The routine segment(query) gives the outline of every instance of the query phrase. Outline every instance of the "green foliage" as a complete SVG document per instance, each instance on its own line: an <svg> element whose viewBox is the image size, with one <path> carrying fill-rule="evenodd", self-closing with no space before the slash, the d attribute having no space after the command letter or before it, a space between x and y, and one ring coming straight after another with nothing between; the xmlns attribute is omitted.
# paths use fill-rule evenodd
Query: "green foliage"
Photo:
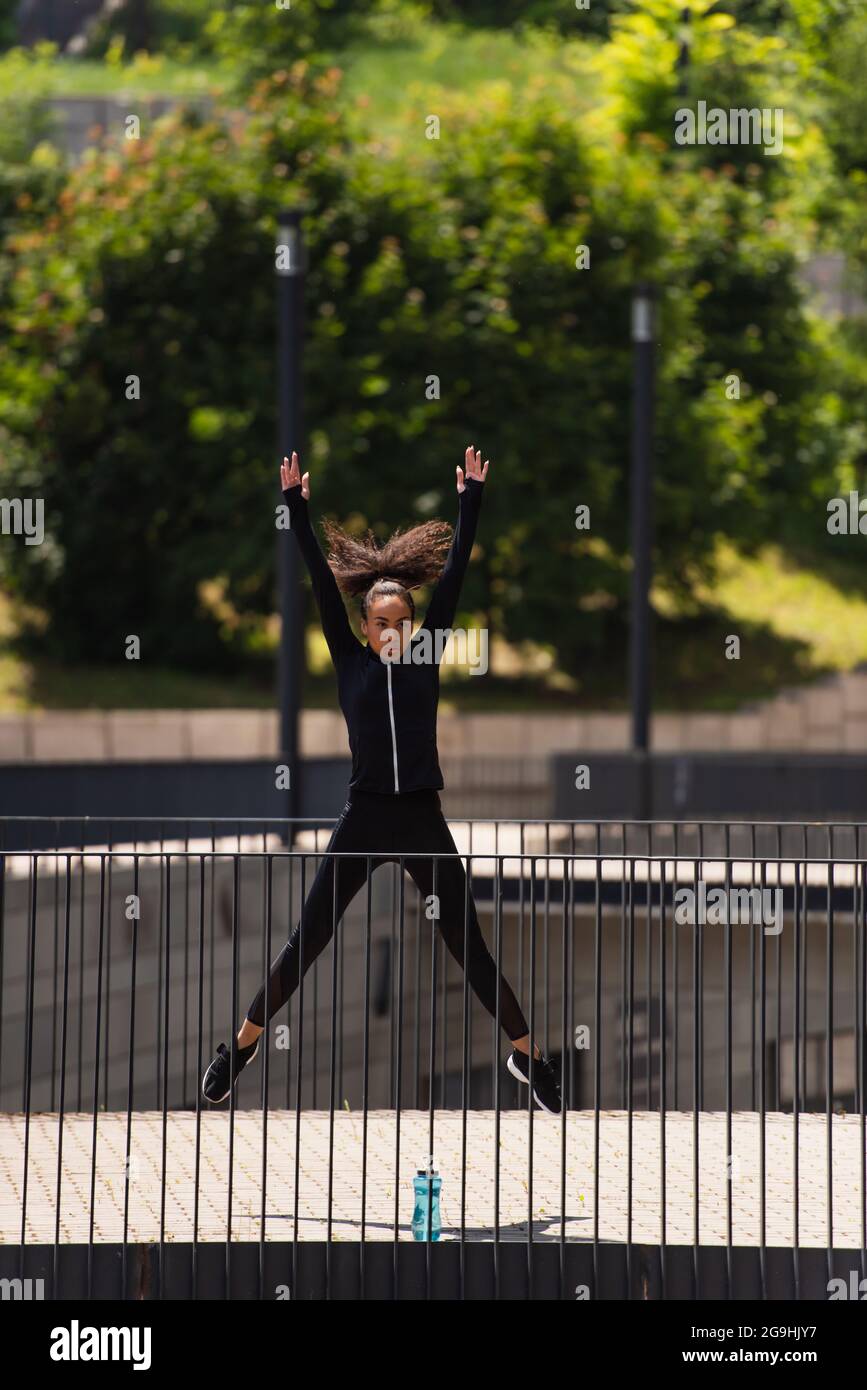
<svg viewBox="0 0 867 1390"><path fill-rule="evenodd" d="M829 47L846 22L863 12L862 0L785 0L786 18L793 28L800 45L818 69L815 75L821 80L824 66L827 60Z"/></svg>
<svg viewBox="0 0 867 1390"><path fill-rule="evenodd" d="M149 0L146 23L139 10L140 0L128 0L93 29L88 46L88 56L105 56L114 44L123 43L128 57L139 47L175 54L185 52L199 56L215 56L235 64L240 72L255 75L271 73L285 63L323 51L339 48L362 34L369 16L401 11L401 0L304 0L279 9L274 0Z"/></svg>
<svg viewBox="0 0 867 1390"><path fill-rule="evenodd" d="M524 29L528 26L545 26L576 39L607 37L611 18L629 9L632 0L595 0L582 10L571 0L297 0L287 8L278 8L273 0L147 0L147 22L139 9L144 0L127 0L91 29L87 52L90 57L104 57L113 45L123 44L127 57L140 47L176 55L184 53L198 58L216 56L235 65L242 74L265 75L285 63L317 53L335 53L357 40L368 39L375 43L398 42L412 34L417 24L437 20L475 29Z"/></svg>
<svg viewBox="0 0 867 1390"><path fill-rule="evenodd" d="M627 9L631 0L590 0L585 9L578 8L574 0L431 0L432 13L439 19L458 22L474 27L509 28L526 24L551 26L564 33L578 37L597 37L607 35L611 18Z"/></svg>
<svg viewBox="0 0 867 1390"><path fill-rule="evenodd" d="M335 167L340 150L324 103L298 74L295 92L267 122L231 136L222 126L173 119L152 139L95 159L77 171L59 200L59 216L41 231L13 238L8 247L14 268L3 330L9 349L2 370L3 417L39 464L39 480L55 539L46 546L3 554L17 590L52 614L50 648L65 659L88 651L116 657L121 630L135 632L168 663L218 666L247 645L248 630L207 609L200 583L226 580L244 607L268 609L275 531L262 500L271 496L274 212L302 170L306 186L323 201L345 176ZM243 515L260 522L251 526L231 556L223 545ZM2 458L4 488L24 486L14 460ZM129 377L141 379L141 400L127 400Z"/></svg>
<svg viewBox="0 0 867 1390"><path fill-rule="evenodd" d="M294 0L290 7L278 8L274 0L147 0L147 22L142 19L141 0L125 0L123 4L92 28L88 48L89 56L105 56L112 42L123 41L128 55L138 47L173 53L183 48L199 56L217 53L253 73L266 74L282 63L317 52L333 52L366 35L371 21L373 40L394 40L419 20L431 18L476 28L509 28L543 24L574 37L607 36L611 18L627 9L632 0L592 0L587 9L578 9L573 0Z"/></svg>
<svg viewBox="0 0 867 1390"><path fill-rule="evenodd" d="M600 67L607 77L619 125L629 135L653 133L676 154L678 164L682 164L688 149L674 145L675 116L682 107L695 110L700 99L712 108L776 108L792 89L787 77L792 57L783 35L761 35L738 25L733 15L720 11L715 0L691 0L689 22L685 24L682 0L646 0L641 8L613 20L611 42L601 51ZM781 165L778 157L769 158L750 144L705 144L690 150L695 163L710 167L735 166L741 170L759 161L770 184ZM791 136L792 109L788 118Z"/></svg>
<svg viewBox="0 0 867 1390"><path fill-rule="evenodd" d="M6 50L16 42L17 32L16 16L19 5L19 0L0 0L0 52Z"/></svg>
<svg viewBox="0 0 867 1390"><path fill-rule="evenodd" d="M90 58L105 57L115 48L120 47L128 57L141 50L172 52L181 46L199 55L213 51L208 35L208 22L217 5L222 5L225 0L123 0L122 4L103 14L88 28L86 54Z"/></svg>
<svg viewBox="0 0 867 1390"><path fill-rule="evenodd" d="M867 67L867 14L863 9L843 22L829 41L827 74L829 88L827 138L844 175L856 171L867 174Z"/></svg>
<svg viewBox="0 0 867 1390"><path fill-rule="evenodd" d="M116 660L129 632L162 664L219 670L256 649L273 600L276 482L273 399L275 214L286 202L304 202L310 254L305 371L306 450L316 512L384 530L433 514L454 516L454 466L471 440L493 460L478 562L467 579L466 608L484 608L509 639L547 642L570 673L621 630L628 577L629 319L631 286L648 275L663 289L658 436L659 576L674 589L710 568L718 533L750 545L782 530L809 537L828 476L855 467L859 446L831 350L802 310L787 199L798 170L784 161L771 181L760 166L704 167L694 150L673 160L671 146L640 123L655 104L633 86L622 45L627 96L580 126L543 90L443 99L441 117L450 135L396 156L350 143L340 113L338 72L298 64L255 90L246 120L168 120L151 138L94 158L72 177L55 218L10 239L0 409L17 447L3 452L3 489L40 486L52 542L3 550L8 581L23 600L51 617L40 648L62 659ZM591 507L590 535L573 526L578 503ZM732 372L743 382L740 402L725 399L725 382ZM591 270L574 267L579 245L591 247ZM126 399L129 377L141 378L141 400Z"/></svg>
<svg viewBox="0 0 867 1390"><path fill-rule="evenodd" d="M307 4L283 11L272 5L261 6L252 0L240 0L230 8L216 11L209 23L208 30L218 56L235 61L249 73L263 75L272 72L281 65L315 53L339 47L363 32L364 19L376 6L376 0L308 0Z"/></svg>
<svg viewBox="0 0 867 1390"><path fill-rule="evenodd" d="M42 98L38 74L42 71L39 64L21 50L15 50L4 58L4 87L0 99L0 243L4 234L14 226L23 227L44 217L52 206L65 177L64 160L50 142L53 131L53 122ZM0 286L7 268L6 259L0 253Z"/></svg>
<svg viewBox="0 0 867 1390"><path fill-rule="evenodd" d="M859 164L835 148L847 176L845 201L813 109L798 101L802 54L788 32L749 29L708 0L692 3L686 67L677 68L685 37L678 0L650 0L612 18L609 42L589 48L603 97L578 121L542 80L437 99L445 138L397 145L359 141L342 105L339 70L298 56L348 42L361 22L392 23L395 7L322 4L301 16L244 3L213 12L206 27L216 49L275 70L250 93L245 116L172 117L147 138L85 162L59 194L48 148L11 122L0 147L0 211L9 232L0 255L0 419L0 486L6 495L43 495L50 539L43 547L3 547L4 583L50 623L31 640L58 660L117 661L129 632L160 665L220 671L260 650L273 599L277 483L273 384L276 212L292 202L305 206L309 255L304 370L306 445L315 512L382 531L436 514L454 517L454 466L472 441L493 461L478 552L463 599L510 639L547 643L569 674L622 638L629 570L630 297L636 280L650 278L660 287L656 573L667 590L687 597L698 576L710 579L721 534L748 549L769 539L815 550L827 545L825 501L864 474L863 348L857 334L817 324L805 310L798 274L823 196L829 223L843 206L852 238L864 203ZM672 137L676 110L703 97L721 105L777 105L792 94L799 119L779 158L746 146L677 147ZM590 506L591 532L575 530L575 507ZM576 269L578 247L590 248L590 269ZM129 399L130 378L140 379L140 399Z"/></svg>

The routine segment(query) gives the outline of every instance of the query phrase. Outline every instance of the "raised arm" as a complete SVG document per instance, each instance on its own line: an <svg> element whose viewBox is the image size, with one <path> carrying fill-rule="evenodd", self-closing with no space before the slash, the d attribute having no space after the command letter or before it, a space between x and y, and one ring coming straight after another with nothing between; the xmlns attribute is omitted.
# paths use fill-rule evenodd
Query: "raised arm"
<svg viewBox="0 0 867 1390"><path fill-rule="evenodd" d="M352 631L344 604L334 576L325 558L311 523L308 510L309 488L308 473L301 479L297 456L293 451L291 467L288 459L284 459L281 471L283 497L289 509L292 530L310 575L314 594L320 614L323 632L335 667L341 655L360 644Z"/></svg>
<svg viewBox="0 0 867 1390"><path fill-rule="evenodd" d="M459 512L451 547L441 574L434 589L422 627L432 631L450 629L457 609L461 589L475 538L484 484L489 465L486 461L482 470L481 455L470 446L466 452L466 478L460 467L457 468L457 485L459 496Z"/></svg>

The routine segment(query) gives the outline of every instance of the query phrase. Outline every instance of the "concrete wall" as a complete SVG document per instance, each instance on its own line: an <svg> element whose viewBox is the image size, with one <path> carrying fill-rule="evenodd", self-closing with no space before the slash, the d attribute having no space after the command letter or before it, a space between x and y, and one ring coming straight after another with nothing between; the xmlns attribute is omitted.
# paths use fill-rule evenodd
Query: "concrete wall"
<svg viewBox="0 0 867 1390"><path fill-rule="evenodd" d="M277 756L280 724L275 710L44 711L0 714L0 762L118 760L246 758ZM653 752L716 751L862 752L867 748L867 672L864 668L800 689L782 692L777 698L728 714L658 713L652 719L651 737ZM509 758L537 764L544 776L549 754L587 746L597 751L625 751L629 748L630 722L628 713L542 714L440 713L437 742L444 762L474 758ZM304 710L300 722L301 753L308 757L349 755L345 726L340 711Z"/></svg>

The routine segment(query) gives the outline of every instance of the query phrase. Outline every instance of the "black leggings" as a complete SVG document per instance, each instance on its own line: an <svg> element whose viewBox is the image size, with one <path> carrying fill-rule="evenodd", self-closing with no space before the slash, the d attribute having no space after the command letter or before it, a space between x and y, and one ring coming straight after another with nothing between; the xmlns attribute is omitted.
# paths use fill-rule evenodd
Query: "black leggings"
<svg viewBox="0 0 867 1390"><path fill-rule="evenodd" d="M334 895L335 861L338 865L336 915L338 921L367 878L367 868L395 861L397 856L427 853L458 854L442 812L439 796L435 789L393 795L352 791L330 838L326 851L370 853L372 859L323 857L304 905L300 922L270 969L268 985L268 1014L272 1019L298 986L302 939L304 974L331 940L335 918ZM425 898L434 892L434 864L439 908L438 924L450 953L463 966L464 927L466 903L469 983L488 1012L495 1017L497 990L497 967L484 942L471 893L466 894L466 875L460 857L438 859L405 857L404 866ZM529 1028L511 988L500 973L500 1022L510 1041L528 1034ZM247 1018L258 1027L265 1027L265 988L263 984L247 1011Z"/></svg>

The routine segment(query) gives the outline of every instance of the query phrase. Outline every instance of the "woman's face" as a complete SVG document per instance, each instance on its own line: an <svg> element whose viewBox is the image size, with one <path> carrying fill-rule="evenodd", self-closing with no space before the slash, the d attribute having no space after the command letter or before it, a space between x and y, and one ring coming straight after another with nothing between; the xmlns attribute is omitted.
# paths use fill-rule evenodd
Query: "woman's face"
<svg viewBox="0 0 867 1390"><path fill-rule="evenodd" d="M386 643L393 642L398 654L402 654L406 644L410 639L412 622L408 604L395 595L386 595L368 602L367 617L361 621L361 628L368 641L370 648L378 655ZM387 656L392 653L390 648Z"/></svg>

